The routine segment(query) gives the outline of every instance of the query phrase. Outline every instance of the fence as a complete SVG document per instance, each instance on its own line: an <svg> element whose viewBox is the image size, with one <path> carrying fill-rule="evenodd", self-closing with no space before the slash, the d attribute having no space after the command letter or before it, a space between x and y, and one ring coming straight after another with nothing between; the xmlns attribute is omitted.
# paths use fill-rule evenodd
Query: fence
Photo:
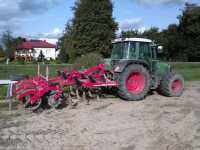
<svg viewBox="0 0 200 150"><path fill-rule="evenodd" d="M13 96L13 92L14 88L13 90L14 85L16 82L17 81L5 80L0 80L0 84L2 87L3 85L5 89L6 85L7 87L8 85L6 95L6 100L8 100L9 104L9 112L11 112L12 108L12 102Z"/></svg>
<svg viewBox="0 0 200 150"><path fill-rule="evenodd" d="M0 80L11 79L12 79L13 76L18 75L23 75L36 76L38 72L38 65L36 64L34 65L0 65ZM55 77L57 72L57 70L64 70L62 69L67 68L69 70L71 70L73 68L71 64L58 64L52 65L54 64L49 64L49 77ZM40 72L42 75L46 75L46 64L40 64Z"/></svg>
<svg viewBox="0 0 200 150"><path fill-rule="evenodd" d="M0 80L10 80L14 78L18 75L27 75L31 77L36 76L38 73L38 64L33 64L31 65L0 65ZM63 70L65 68L69 69L67 70L72 70L73 66L70 64L49 64L48 67L48 77L51 78L56 76L57 72L57 70ZM0 100L5 99L7 94L8 85L0 85ZM46 64L40 64L40 73L41 75L46 76Z"/></svg>

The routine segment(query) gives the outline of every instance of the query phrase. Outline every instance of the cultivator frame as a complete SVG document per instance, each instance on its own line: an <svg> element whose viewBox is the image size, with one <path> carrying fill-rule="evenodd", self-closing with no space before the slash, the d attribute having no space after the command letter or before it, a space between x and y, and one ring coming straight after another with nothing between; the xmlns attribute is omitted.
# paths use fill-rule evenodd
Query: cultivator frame
<svg viewBox="0 0 200 150"><path fill-rule="evenodd" d="M43 103L44 104L48 104L49 107L58 108L67 98L72 104L72 98L81 99L91 98L96 97L93 95L99 95L101 88L110 87L118 87L118 83L109 79L106 75L105 64L101 64L82 71L78 71L74 70L69 73L66 68L63 72L58 71L57 77L48 80L42 76L37 76L30 79L23 80L16 83L16 99L23 103L25 108L34 111L41 107ZM86 101L89 103L89 100Z"/></svg>

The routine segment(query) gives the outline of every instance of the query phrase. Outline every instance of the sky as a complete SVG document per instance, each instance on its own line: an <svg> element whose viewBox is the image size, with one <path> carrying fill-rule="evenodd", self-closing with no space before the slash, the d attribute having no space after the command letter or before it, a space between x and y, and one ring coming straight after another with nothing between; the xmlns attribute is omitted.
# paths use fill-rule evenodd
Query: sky
<svg viewBox="0 0 200 150"><path fill-rule="evenodd" d="M16 36L21 36L34 39L47 39L53 43L61 36L64 30L66 22L73 18L73 13L72 8L76 0L0 0L0 34L6 30L10 30ZM195 3L200 5L200 0L112 0L114 8L113 11L113 16L119 25L119 32L133 29L137 29L143 31L152 27L158 27L161 29L165 29L169 24L174 23L178 23L177 16L181 14L181 11L184 7L184 3L187 2Z"/></svg>

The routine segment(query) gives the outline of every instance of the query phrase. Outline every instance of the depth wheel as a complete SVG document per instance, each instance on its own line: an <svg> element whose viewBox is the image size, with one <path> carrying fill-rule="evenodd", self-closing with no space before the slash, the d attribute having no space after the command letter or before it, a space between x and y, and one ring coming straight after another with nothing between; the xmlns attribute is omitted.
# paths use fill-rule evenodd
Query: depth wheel
<svg viewBox="0 0 200 150"><path fill-rule="evenodd" d="M25 109L31 111L35 111L39 109L42 103L42 99L39 99L35 104L31 104L30 101L30 100L33 95L30 95L23 98L23 104Z"/></svg>
<svg viewBox="0 0 200 150"><path fill-rule="evenodd" d="M48 97L48 105L53 108L56 109L60 107L63 101L63 100L60 96L59 98L55 100L54 97L56 95L52 95Z"/></svg>

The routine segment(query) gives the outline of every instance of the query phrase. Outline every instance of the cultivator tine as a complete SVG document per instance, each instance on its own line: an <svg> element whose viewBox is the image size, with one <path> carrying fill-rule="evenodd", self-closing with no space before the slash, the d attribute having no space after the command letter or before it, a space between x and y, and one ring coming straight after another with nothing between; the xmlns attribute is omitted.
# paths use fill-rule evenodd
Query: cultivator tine
<svg viewBox="0 0 200 150"><path fill-rule="evenodd" d="M93 96L90 90L88 92L89 97L93 98Z"/></svg>
<svg viewBox="0 0 200 150"><path fill-rule="evenodd" d="M90 98L92 98L92 94L91 91L87 91L88 94L88 98L86 98L86 101L87 101L87 105L90 105ZM91 96L91 97L90 97Z"/></svg>
<svg viewBox="0 0 200 150"><path fill-rule="evenodd" d="M70 88L70 92L74 91L73 90L72 86L68 87Z"/></svg>
<svg viewBox="0 0 200 150"><path fill-rule="evenodd" d="M68 99L69 104L68 102L69 106L73 105L72 104L72 99L71 94L69 94Z"/></svg>
<svg viewBox="0 0 200 150"><path fill-rule="evenodd" d="M75 109L78 104L78 101L76 101L74 102L72 97L69 93L69 98L68 96L69 102L69 106L71 106L71 109Z"/></svg>
<svg viewBox="0 0 200 150"><path fill-rule="evenodd" d="M98 93L97 96L97 101L100 101L100 97Z"/></svg>
<svg viewBox="0 0 200 150"><path fill-rule="evenodd" d="M87 92L83 91L82 98L83 101L87 100L86 99L86 93Z"/></svg>
<svg viewBox="0 0 200 150"><path fill-rule="evenodd" d="M70 86L70 94L72 95L76 95L76 94L73 90L72 86Z"/></svg>
<svg viewBox="0 0 200 150"><path fill-rule="evenodd" d="M89 105L90 100L91 99L87 98L86 91L84 89L82 97L83 101L86 101L86 104Z"/></svg>
<svg viewBox="0 0 200 150"><path fill-rule="evenodd" d="M85 104L90 105L90 101L91 100L87 99L87 103Z"/></svg>
<svg viewBox="0 0 200 150"><path fill-rule="evenodd" d="M90 98L86 98L86 102L88 103L85 104L90 105Z"/></svg>
<svg viewBox="0 0 200 150"><path fill-rule="evenodd" d="M81 99L79 94L79 90L77 88L76 91L76 96L79 101Z"/></svg>

